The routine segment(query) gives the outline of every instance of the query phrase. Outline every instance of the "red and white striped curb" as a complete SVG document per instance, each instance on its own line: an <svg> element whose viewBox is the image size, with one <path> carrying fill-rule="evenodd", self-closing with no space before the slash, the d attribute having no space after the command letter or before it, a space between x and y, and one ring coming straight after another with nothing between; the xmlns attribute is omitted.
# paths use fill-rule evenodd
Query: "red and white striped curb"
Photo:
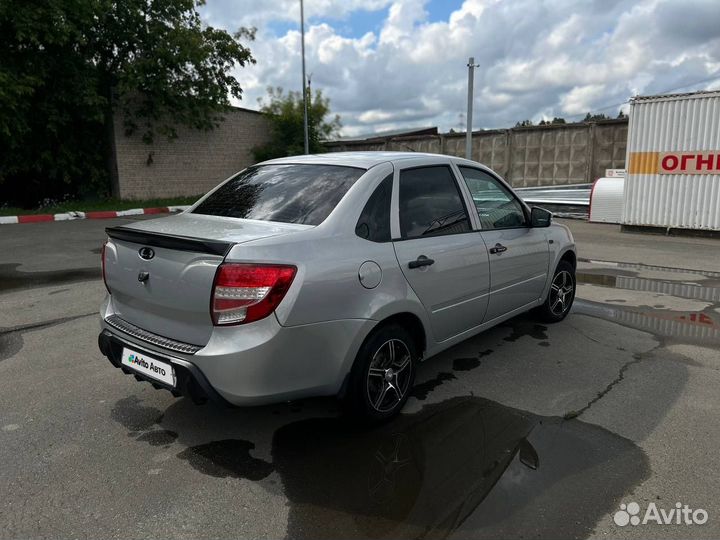
<svg viewBox="0 0 720 540"><path fill-rule="evenodd" d="M36 214L13 216L0 216L0 224L31 223L54 221L60 221L84 219L105 219L126 216L169 213L183 211L189 209L189 205L185 206L176 206L149 208L141 208L116 211L97 211L79 212L81 211L53 214Z"/></svg>

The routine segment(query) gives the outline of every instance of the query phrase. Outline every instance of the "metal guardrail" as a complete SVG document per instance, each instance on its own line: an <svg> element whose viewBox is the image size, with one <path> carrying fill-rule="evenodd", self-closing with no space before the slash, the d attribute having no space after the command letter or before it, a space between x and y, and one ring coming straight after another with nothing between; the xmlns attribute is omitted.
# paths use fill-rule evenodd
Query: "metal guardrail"
<svg viewBox="0 0 720 540"><path fill-rule="evenodd" d="M541 206L549 210L557 217L588 220L589 216L590 194L593 184L576 184L564 186L548 186L514 189L527 204Z"/></svg>
<svg viewBox="0 0 720 540"><path fill-rule="evenodd" d="M524 188L516 188L515 190L522 199L527 203L536 204L566 205L573 206L589 206L590 202L590 195L592 184L576 184L564 186L547 186Z"/></svg>

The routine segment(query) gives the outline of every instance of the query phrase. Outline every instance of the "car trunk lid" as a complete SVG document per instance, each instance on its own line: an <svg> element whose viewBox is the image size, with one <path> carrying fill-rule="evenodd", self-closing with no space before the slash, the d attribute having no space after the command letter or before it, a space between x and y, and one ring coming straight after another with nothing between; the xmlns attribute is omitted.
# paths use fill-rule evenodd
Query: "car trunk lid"
<svg viewBox="0 0 720 540"><path fill-rule="evenodd" d="M113 310L122 319L152 333L186 343L203 346L208 342L213 328L210 312L210 303L215 272L230 248L234 245L273 236L283 235L305 229L311 226L189 214L174 216L105 229L110 239L105 249L105 276L107 287L111 293Z"/></svg>

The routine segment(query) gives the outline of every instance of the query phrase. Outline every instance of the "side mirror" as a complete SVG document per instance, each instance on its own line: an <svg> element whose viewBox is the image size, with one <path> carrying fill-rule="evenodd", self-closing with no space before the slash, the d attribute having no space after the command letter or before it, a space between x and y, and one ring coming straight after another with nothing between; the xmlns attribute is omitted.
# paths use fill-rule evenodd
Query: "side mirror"
<svg viewBox="0 0 720 540"><path fill-rule="evenodd" d="M531 207L531 227L549 227L551 223L552 219L552 213L545 209L538 207Z"/></svg>

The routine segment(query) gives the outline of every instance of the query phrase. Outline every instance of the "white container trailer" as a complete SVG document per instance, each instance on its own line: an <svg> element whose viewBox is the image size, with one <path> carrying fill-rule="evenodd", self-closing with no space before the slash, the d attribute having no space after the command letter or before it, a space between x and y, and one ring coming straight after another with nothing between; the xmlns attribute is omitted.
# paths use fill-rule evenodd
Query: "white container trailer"
<svg viewBox="0 0 720 540"><path fill-rule="evenodd" d="M661 228L668 232L672 229L720 230L720 90L693 93L634 98L631 102L626 163L627 168L622 219L622 225Z"/></svg>

